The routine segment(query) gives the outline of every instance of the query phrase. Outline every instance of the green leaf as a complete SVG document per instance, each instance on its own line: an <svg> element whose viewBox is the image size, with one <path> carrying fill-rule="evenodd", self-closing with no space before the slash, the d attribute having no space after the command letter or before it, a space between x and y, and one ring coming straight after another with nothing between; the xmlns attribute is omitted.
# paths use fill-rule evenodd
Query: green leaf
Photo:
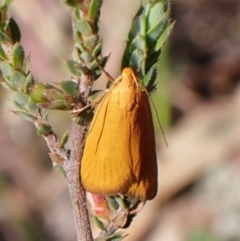
<svg viewBox="0 0 240 241"><path fill-rule="evenodd" d="M19 105L16 101L13 101L14 105L20 110L25 111L23 112L28 113L29 112L27 108L24 106Z"/></svg>
<svg viewBox="0 0 240 241"><path fill-rule="evenodd" d="M35 84L35 81L31 73L29 74L28 75L25 80L24 84L24 88L23 89L25 93L29 94L30 92L31 87Z"/></svg>
<svg viewBox="0 0 240 241"><path fill-rule="evenodd" d="M119 204L118 203L113 196L106 196L106 199L109 205L112 210L117 211L119 208Z"/></svg>
<svg viewBox="0 0 240 241"><path fill-rule="evenodd" d="M37 127L37 133L38 135L42 135L46 136L50 134L52 132L52 128L49 124L45 123L41 124Z"/></svg>
<svg viewBox="0 0 240 241"><path fill-rule="evenodd" d="M14 48L13 46L12 60L12 64L14 68L21 68L23 65L25 57L24 49L23 48L19 43L15 43Z"/></svg>
<svg viewBox="0 0 240 241"><path fill-rule="evenodd" d="M72 60L68 60L65 62L67 67L71 74L76 75L74 76L79 76L83 74L86 74L87 73L87 69L77 62L76 62Z"/></svg>
<svg viewBox="0 0 240 241"><path fill-rule="evenodd" d="M47 119L49 111L47 109L41 108L40 110L42 118L46 121L47 121Z"/></svg>
<svg viewBox="0 0 240 241"><path fill-rule="evenodd" d="M141 68L141 64L143 60L145 57L145 53L143 52L139 49L135 49L132 53L132 54L129 61L129 66L130 66L135 70L140 70Z"/></svg>
<svg viewBox="0 0 240 241"><path fill-rule="evenodd" d="M9 38L5 33L1 32L0 33L0 43L3 43L10 42L10 39Z"/></svg>
<svg viewBox="0 0 240 241"><path fill-rule="evenodd" d="M20 42L21 38L21 33L19 28L17 24L13 18L10 18L9 23L8 25L11 32L11 36L14 43L16 42Z"/></svg>
<svg viewBox="0 0 240 241"><path fill-rule="evenodd" d="M140 6L139 10L135 16L129 33L125 51L123 56L122 63L122 68L130 66L134 70L139 73L140 80L144 77L159 60L161 48L166 40L172 28L169 16L169 0L150 0L147 4ZM156 80L155 76L149 77L143 81L149 83L149 89L152 91L157 85L153 82ZM154 71L149 73L155 73Z"/></svg>
<svg viewBox="0 0 240 241"><path fill-rule="evenodd" d="M19 91L15 91L13 97L15 102L19 105L25 107L27 105L29 96L26 94Z"/></svg>
<svg viewBox="0 0 240 241"><path fill-rule="evenodd" d="M48 85L49 88L43 91L45 92L43 93L49 101L62 100L64 100L64 95L63 91L54 87L50 85Z"/></svg>
<svg viewBox="0 0 240 241"><path fill-rule="evenodd" d="M94 216L93 218L98 228L104 231L106 231L107 230L103 223L102 221L101 223L101 220Z"/></svg>
<svg viewBox="0 0 240 241"><path fill-rule="evenodd" d="M96 45L95 46L93 50L92 49L92 54L95 58L97 56L101 53L102 47L102 41L101 41Z"/></svg>
<svg viewBox="0 0 240 241"><path fill-rule="evenodd" d="M93 61L94 60L92 55L90 53L86 52L85 52L80 55L80 56L85 63L88 63Z"/></svg>
<svg viewBox="0 0 240 241"><path fill-rule="evenodd" d="M5 62L1 62L0 64L0 68L2 72L4 79L9 83L7 84L11 85L11 78L14 72L14 70L11 65Z"/></svg>
<svg viewBox="0 0 240 241"><path fill-rule="evenodd" d="M37 114L39 110L39 109L36 103L29 97L28 102L26 106L31 113Z"/></svg>
<svg viewBox="0 0 240 241"><path fill-rule="evenodd" d="M71 96L75 97L79 95L79 87L78 83L77 83L73 81L67 80L69 81L63 81L59 84L61 89L67 94L71 95Z"/></svg>
<svg viewBox="0 0 240 241"><path fill-rule="evenodd" d="M106 241L120 241L124 239L127 235L123 235L125 234L122 232L117 232L107 237Z"/></svg>
<svg viewBox="0 0 240 241"><path fill-rule="evenodd" d="M88 11L88 18L91 19L95 19L98 15L99 12L102 5L103 0L91 0Z"/></svg>
<svg viewBox="0 0 240 241"><path fill-rule="evenodd" d="M76 7L73 11L74 18L78 19L77 20L81 19L81 17L80 10L77 8Z"/></svg>
<svg viewBox="0 0 240 241"><path fill-rule="evenodd" d="M30 57L29 56L25 58L23 62L22 71L25 75L28 75L29 73L29 65Z"/></svg>
<svg viewBox="0 0 240 241"><path fill-rule="evenodd" d="M134 36L138 35L141 31L140 32L141 26L141 21L140 16L136 17L135 17L132 23L131 30L130 35L131 33L131 37Z"/></svg>
<svg viewBox="0 0 240 241"><path fill-rule="evenodd" d="M169 25L169 20L167 18L163 18L159 25L147 32L147 37L148 45L152 46L152 49L154 49L154 47L155 43L159 40L158 39L164 31Z"/></svg>
<svg viewBox="0 0 240 241"><path fill-rule="evenodd" d="M6 82L0 82L3 87L4 88L9 90L13 90L15 89L11 87L13 86L11 86Z"/></svg>
<svg viewBox="0 0 240 241"><path fill-rule="evenodd" d="M99 37L96 35L92 35L90 36L84 40L84 44L88 49L90 51L94 49L94 48L97 44L99 40Z"/></svg>
<svg viewBox="0 0 240 241"><path fill-rule="evenodd" d="M37 105L33 102L31 98L25 93L19 91L15 91L13 96L14 100L17 104L20 107L28 109L29 111L33 113L37 113L38 109Z"/></svg>
<svg viewBox="0 0 240 241"><path fill-rule="evenodd" d="M146 52L147 50L146 45L146 41L145 37L144 37L141 35L137 35L133 40L131 46L129 48L129 52L131 53L136 49L138 49L142 51L142 52Z"/></svg>
<svg viewBox="0 0 240 241"><path fill-rule="evenodd" d="M29 121L33 123L38 120L37 119L35 116L34 116L30 114L23 111L16 111L12 112L14 113L21 118L27 121Z"/></svg>
<svg viewBox="0 0 240 241"><path fill-rule="evenodd" d="M65 170L62 165L59 164L54 167L59 173L61 175L65 178L67 177L66 171Z"/></svg>
<svg viewBox="0 0 240 241"><path fill-rule="evenodd" d="M7 59L8 61L8 58L4 50L0 44L0 57L1 59L6 61Z"/></svg>
<svg viewBox="0 0 240 241"><path fill-rule="evenodd" d="M75 116L73 117L75 122L79 124L87 124L91 121L93 117L93 113L91 109L89 109L91 108L84 110L81 112L80 113L78 116Z"/></svg>
<svg viewBox="0 0 240 241"><path fill-rule="evenodd" d="M15 89L22 90L24 87L25 80L25 76L20 72L18 71L14 71L12 76L11 77L11 84Z"/></svg>
<svg viewBox="0 0 240 241"><path fill-rule="evenodd" d="M61 138L61 139L58 146L60 147L58 148L64 148L64 147L67 142L69 138L69 131L67 130L63 135Z"/></svg>
<svg viewBox="0 0 240 241"><path fill-rule="evenodd" d="M71 7L78 8L81 6L74 0L63 0L64 3Z"/></svg>
<svg viewBox="0 0 240 241"><path fill-rule="evenodd" d="M80 32L81 34L85 36L89 36L92 35L92 29L90 24L87 20L83 19L79 19L81 20L77 20L76 23L76 30Z"/></svg>
<svg viewBox="0 0 240 241"><path fill-rule="evenodd" d="M52 101L48 103L39 103L39 106L43 108L45 108L49 110L67 110L70 108L65 104L67 103L63 100L54 100L56 101Z"/></svg>
<svg viewBox="0 0 240 241"><path fill-rule="evenodd" d="M173 28L174 24L175 23L173 23L169 25L164 31L161 35L159 39L157 41L155 48L156 51L160 49L161 49L161 48L164 44L169 35Z"/></svg>
<svg viewBox="0 0 240 241"><path fill-rule="evenodd" d="M147 73L144 77L142 81L145 87L146 88L148 93L151 93L155 91L156 89L156 83L155 83L157 76L157 63L155 63Z"/></svg>
<svg viewBox="0 0 240 241"><path fill-rule="evenodd" d="M51 87L47 84L43 83L36 83L28 90L30 91L28 91L31 98L35 103L49 103L49 101L45 95L44 92L50 88Z"/></svg>
<svg viewBox="0 0 240 241"><path fill-rule="evenodd" d="M87 49L82 43L78 42L79 43L76 43L75 47L76 47L79 53L80 54L84 52L89 51Z"/></svg>
<svg viewBox="0 0 240 241"><path fill-rule="evenodd" d="M159 25L163 15L164 15L163 8L163 6L161 2L159 2L155 4L151 9L148 16L147 17L147 29L150 31L154 28L158 26Z"/></svg>
<svg viewBox="0 0 240 241"><path fill-rule="evenodd" d="M62 157L55 153L49 153L49 155L53 163L55 162L56 163L61 164L59 165L63 164L64 160L63 157Z"/></svg>

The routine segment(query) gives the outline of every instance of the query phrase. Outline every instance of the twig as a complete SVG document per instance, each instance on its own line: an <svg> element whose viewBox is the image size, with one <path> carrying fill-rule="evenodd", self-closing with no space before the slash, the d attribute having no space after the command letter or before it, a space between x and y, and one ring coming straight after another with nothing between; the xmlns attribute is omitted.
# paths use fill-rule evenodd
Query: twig
<svg viewBox="0 0 240 241"><path fill-rule="evenodd" d="M43 136L51 152L59 156L63 161L62 165L66 173L66 178L69 190L73 211L75 222L77 234L77 241L93 241L87 207L85 191L82 186L80 182L80 161L82 156L83 150L83 146L86 135L87 130L86 126L77 124L73 122L72 127L72 149L70 159L66 150L62 148L59 148L58 144L59 144L55 134L52 132L45 136ZM35 126L37 127L45 122L40 114L36 123L35 121Z"/></svg>
<svg viewBox="0 0 240 241"><path fill-rule="evenodd" d="M80 168L80 161L82 156L83 150L83 145L87 131L85 126L79 125L73 122L72 127L72 150L70 160L66 163L65 168L67 175L67 181L69 189L73 210L77 232L78 241L93 241L90 224L88 214L86 199L85 191L82 186L80 180L80 176L79 172Z"/></svg>

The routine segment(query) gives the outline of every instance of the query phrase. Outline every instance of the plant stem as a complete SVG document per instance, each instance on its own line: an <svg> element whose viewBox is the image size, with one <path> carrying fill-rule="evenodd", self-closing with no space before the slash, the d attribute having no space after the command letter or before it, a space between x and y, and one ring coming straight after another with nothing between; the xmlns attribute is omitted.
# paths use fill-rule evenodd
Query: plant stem
<svg viewBox="0 0 240 241"><path fill-rule="evenodd" d="M76 228L78 241L93 241L87 206L86 193L81 183L80 172L80 161L82 157L84 144L86 136L87 130L87 126L83 124L78 124L73 121L72 128L72 148L70 158L64 165L67 176L67 181L72 205ZM80 84L79 88L81 95L82 100L86 101L89 94L90 88L91 83L92 85L92 76L88 76L82 75L80 78ZM81 1L82 7L82 16L86 17L86 12L90 4L90 0ZM74 30L75 24L75 20L72 14L72 26ZM73 39L75 43L75 37L73 33ZM73 57L74 59L74 52Z"/></svg>
<svg viewBox="0 0 240 241"><path fill-rule="evenodd" d="M89 219L86 198L86 194L80 181L80 161L82 156L85 137L86 139L87 128L86 126L77 124L73 121L72 128L72 149L70 158L69 158L66 150L58 147L58 142L56 136L53 132L45 137L44 138L51 152L56 154L60 156L63 160L63 166L66 173L66 178L69 190L73 211L74 218L76 227L77 237L77 241L93 241ZM40 124L44 122L39 115L38 122L34 123L37 128Z"/></svg>
<svg viewBox="0 0 240 241"><path fill-rule="evenodd" d="M75 222L77 233L77 241L91 241L93 240L92 236L87 207L85 190L83 188L80 181L80 161L82 156L83 150L83 145L86 135L86 131L87 131L85 126L74 123L72 125L72 150L71 154L70 159L66 164L65 168L67 175L67 181L69 189L73 210Z"/></svg>

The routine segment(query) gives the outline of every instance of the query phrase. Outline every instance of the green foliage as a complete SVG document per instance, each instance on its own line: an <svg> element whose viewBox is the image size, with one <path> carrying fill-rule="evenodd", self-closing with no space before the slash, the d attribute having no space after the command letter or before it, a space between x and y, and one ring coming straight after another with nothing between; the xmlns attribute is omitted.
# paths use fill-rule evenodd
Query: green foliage
<svg viewBox="0 0 240 241"><path fill-rule="evenodd" d="M35 114L38 112L38 107L30 97L26 93L19 91L14 91L14 96L13 94L14 102L18 108L19 107L20 109L24 109L26 110L30 113Z"/></svg>
<svg viewBox="0 0 240 241"><path fill-rule="evenodd" d="M59 174L65 178L67 177L66 172L63 167L62 165L58 164L55 166L55 168L58 172Z"/></svg>
<svg viewBox="0 0 240 241"><path fill-rule="evenodd" d="M14 115L15 114L24 120L29 121L35 123L33 122L37 121L37 118L33 115L30 114L25 111L13 111Z"/></svg>
<svg viewBox="0 0 240 241"><path fill-rule="evenodd" d="M67 130L63 135L61 138L59 142L59 148L64 148L64 147L67 142L69 138L69 131Z"/></svg>
<svg viewBox="0 0 240 241"><path fill-rule="evenodd" d="M79 124L86 124L90 123L93 117L93 113L91 109L89 108L87 109L86 109L80 112L80 114L74 114L72 115L75 122Z"/></svg>
<svg viewBox="0 0 240 241"><path fill-rule="evenodd" d="M10 41L10 40L6 34L2 32L0 32L0 43L5 43Z"/></svg>
<svg viewBox="0 0 240 241"><path fill-rule="evenodd" d="M122 67L123 68L130 66L138 73L140 78L143 82L149 92L149 93L154 91L156 87L157 65L160 57L161 49L167 38L173 26L173 22L172 24L169 17L170 8L168 0L151 0L145 5L141 6L133 20L131 29L129 33L125 51L123 56Z"/></svg>
<svg viewBox="0 0 240 241"><path fill-rule="evenodd" d="M37 128L37 133L38 135L42 135L46 136L50 134L52 132L52 128L49 124L43 123L44 124L40 124Z"/></svg>
<svg viewBox="0 0 240 241"><path fill-rule="evenodd" d="M12 63L13 67L17 69L21 69L23 65L25 57L24 49L23 48L19 43L15 43L14 47L13 45L12 59Z"/></svg>
<svg viewBox="0 0 240 241"><path fill-rule="evenodd" d="M2 47L1 45L0 47L0 59L4 61L8 60L8 58L3 48Z"/></svg>
<svg viewBox="0 0 240 241"><path fill-rule="evenodd" d="M108 56L102 56L101 50L102 48L102 41L98 35L98 25L100 13L100 9L102 4L102 0L91 0L90 3L89 8L86 13L86 17L81 14L81 9L77 8L73 10L74 14L73 15L75 19L75 25L74 34L76 38L75 50L76 54L76 58L73 63L72 60L66 62L68 68L72 74L77 75L91 75L95 81L100 75L101 70L105 65L108 59Z"/></svg>
<svg viewBox="0 0 240 241"><path fill-rule="evenodd" d="M11 35L11 36L13 43L20 42L21 37L21 33L19 28L17 24L13 18L10 18L9 23L8 21L8 25Z"/></svg>
<svg viewBox="0 0 240 241"><path fill-rule="evenodd" d="M76 76L83 75L87 74L87 68L82 65L81 63L71 60L66 60L66 62L65 62L68 69L70 73Z"/></svg>
<svg viewBox="0 0 240 241"><path fill-rule="evenodd" d="M93 19L97 18L100 11L100 9L102 5L103 0L92 0L89 7L88 12L88 17L89 19Z"/></svg>
<svg viewBox="0 0 240 241"><path fill-rule="evenodd" d="M63 0L63 2L69 6L74 8L78 8L80 6L78 2L74 0Z"/></svg>
<svg viewBox="0 0 240 241"><path fill-rule="evenodd" d="M79 87L78 83L77 83L73 81L68 80L66 81L59 82L61 83L59 84L61 89L65 92L63 93L70 95L74 97L79 96L80 93L79 92L78 86Z"/></svg>
<svg viewBox="0 0 240 241"><path fill-rule="evenodd" d="M94 220L97 226L100 230L107 231L107 230L103 223L99 218L95 217L93 217Z"/></svg>

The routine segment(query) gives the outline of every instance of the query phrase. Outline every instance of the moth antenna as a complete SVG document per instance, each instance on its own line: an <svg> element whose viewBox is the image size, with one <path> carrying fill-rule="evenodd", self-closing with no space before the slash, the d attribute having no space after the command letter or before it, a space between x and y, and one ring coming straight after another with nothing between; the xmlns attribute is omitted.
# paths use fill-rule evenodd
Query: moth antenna
<svg viewBox="0 0 240 241"><path fill-rule="evenodd" d="M156 108L150 96L147 91L147 90L143 84L142 86L151 103L155 113L157 120L158 124L159 124L161 131L163 135L164 141L167 147L168 147L168 145L165 134L164 135L164 131L159 118L157 112Z"/></svg>
<svg viewBox="0 0 240 241"><path fill-rule="evenodd" d="M69 112L72 114L78 114L92 106L93 105L89 104L79 109L76 109Z"/></svg>
<svg viewBox="0 0 240 241"><path fill-rule="evenodd" d="M98 66L107 77L107 79L111 81L112 82L114 82L114 78L103 68L102 67L99 63L97 59L94 60L97 62Z"/></svg>

